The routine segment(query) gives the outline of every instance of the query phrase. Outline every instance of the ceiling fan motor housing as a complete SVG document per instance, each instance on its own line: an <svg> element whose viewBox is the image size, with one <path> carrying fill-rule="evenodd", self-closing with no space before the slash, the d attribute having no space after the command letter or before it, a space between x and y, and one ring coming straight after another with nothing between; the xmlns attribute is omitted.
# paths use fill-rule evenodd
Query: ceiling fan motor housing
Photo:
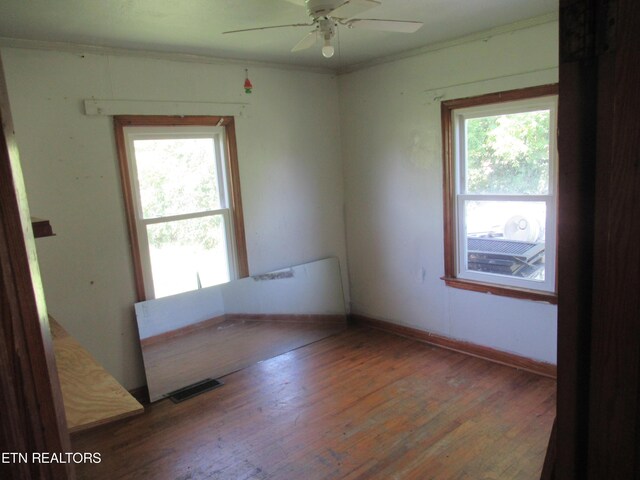
<svg viewBox="0 0 640 480"><path fill-rule="evenodd" d="M309 14L309 16L315 19L319 17L326 17L336 8L342 3L345 3L340 0L306 0L306 4Z"/></svg>
<svg viewBox="0 0 640 480"><path fill-rule="evenodd" d="M326 18L318 19L317 26L318 30L323 36L323 38L332 38L335 33L335 23L330 19Z"/></svg>
<svg viewBox="0 0 640 480"><path fill-rule="evenodd" d="M304 0L304 4L311 19L312 23L299 23L284 25L266 26L228 31L222 33L234 33L290 27L314 27L311 31L292 48L292 53L310 48L319 40L323 40L322 54L327 58L333 57L335 49L331 42L339 25L349 28L365 28L395 32L412 33L422 26L422 22L402 20L391 20L356 18L364 12L381 5L382 0ZM301 4L302 0L288 0L293 3Z"/></svg>

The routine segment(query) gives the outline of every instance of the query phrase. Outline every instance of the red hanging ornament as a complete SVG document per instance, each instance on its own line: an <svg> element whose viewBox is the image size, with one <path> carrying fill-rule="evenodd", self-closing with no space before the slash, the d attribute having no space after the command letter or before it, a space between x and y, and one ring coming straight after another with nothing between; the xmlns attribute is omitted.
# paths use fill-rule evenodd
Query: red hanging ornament
<svg viewBox="0 0 640 480"><path fill-rule="evenodd" d="M252 92L253 86L251 82L248 77L248 69L245 69L246 78L245 79L244 85L245 93L247 94L251 94Z"/></svg>

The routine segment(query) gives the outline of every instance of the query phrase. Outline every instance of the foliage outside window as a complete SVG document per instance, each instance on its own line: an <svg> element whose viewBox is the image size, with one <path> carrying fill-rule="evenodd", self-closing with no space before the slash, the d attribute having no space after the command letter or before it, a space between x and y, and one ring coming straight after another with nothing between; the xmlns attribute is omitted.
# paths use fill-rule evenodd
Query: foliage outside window
<svg viewBox="0 0 640 480"><path fill-rule="evenodd" d="M139 299L157 298L214 285L247 275L244 238L239 211L239 185L233 185L233 178L237 178L237 172L231 171L237 162L230 162L229 155L235 153L235 148L229 148L228 127L216 118L204 117L210 120L203 125L194 124L187 118L181 122L169 117L155 117L146 124L145 117L116 117L116 129L129 221Z"/></svg>
<svg viewBox="0 0 640 480"><path fill-rule="evenodd" d="M556 200L557 170L555 137L556 123L556 86L545 86L443 102L442 110L444 146L445 196L445 280L450 286L519 297L555 301Z"/></svg>

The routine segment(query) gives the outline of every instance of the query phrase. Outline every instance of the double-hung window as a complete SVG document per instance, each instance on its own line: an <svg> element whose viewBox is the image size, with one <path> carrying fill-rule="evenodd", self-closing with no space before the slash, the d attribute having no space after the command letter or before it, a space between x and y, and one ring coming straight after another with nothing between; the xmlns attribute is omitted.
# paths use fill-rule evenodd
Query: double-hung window
<svg viewBox="0 0 640 480"><path fill-rule="evenodd" d="M162 297L222 283L246 275L246 262L237 170L237 159L229 157L235 155L235 146L230 149L230 141L235 141L232 119L228 117L116 117L115 122L128 217L139 298L149 299Z"/></svg>
<svg viewBox="0 0 640 480"><path fill-rule="evenodd" d="M557 165L556 136L557 87L552 85L442 102L444 145L445 201L445 279L450 286L538 300L555 301Z"/></svg>

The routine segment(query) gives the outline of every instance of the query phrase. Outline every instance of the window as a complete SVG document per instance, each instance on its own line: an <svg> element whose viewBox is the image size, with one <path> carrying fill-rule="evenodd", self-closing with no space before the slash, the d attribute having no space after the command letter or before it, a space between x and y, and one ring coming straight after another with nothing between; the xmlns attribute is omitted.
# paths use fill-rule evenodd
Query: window
<svg viewBox="0 0 640 480"><path fill-rule="evenodd" d="M234 124L233 117L146 117L117 116L114 121L133 256L138 300L158 298L214 285L248 275L247 262L238 178Z"/></svg>
<svg viewBox="0 0 640 480"><path fill-rule="evenodd" d="M557 85L549 85L442 102L444 153L445 261L445 281L449 286L510 296L555 302L557 162L556 138Z"/></svg>

